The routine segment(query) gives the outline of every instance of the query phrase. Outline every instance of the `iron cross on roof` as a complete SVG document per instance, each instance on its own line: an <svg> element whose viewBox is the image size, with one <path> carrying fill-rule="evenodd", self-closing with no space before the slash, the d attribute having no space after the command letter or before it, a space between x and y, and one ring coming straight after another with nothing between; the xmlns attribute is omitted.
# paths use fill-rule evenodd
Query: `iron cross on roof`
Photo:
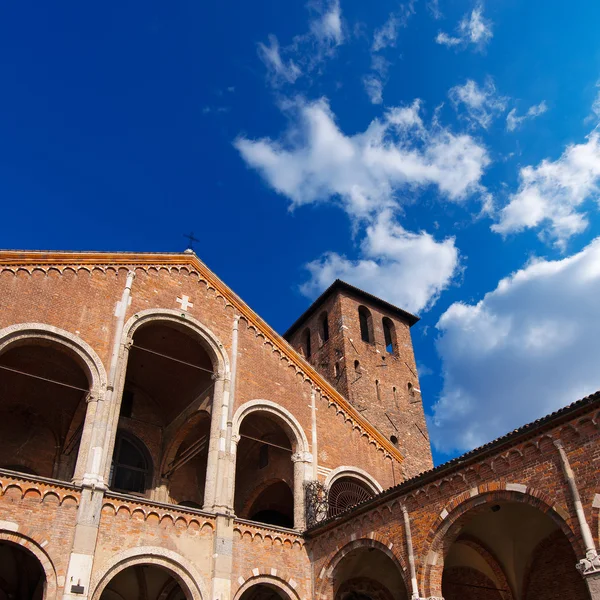
<svg viewBox="0 0 600 600"><path fill-rule="evenodd" d="M188 245L188 249L194 250L193 245L194 242L200 242L200 240L194 237L194 233L192 232L189 234L184 234L183 238L184 237L185 237L189 240Z"/></svg>

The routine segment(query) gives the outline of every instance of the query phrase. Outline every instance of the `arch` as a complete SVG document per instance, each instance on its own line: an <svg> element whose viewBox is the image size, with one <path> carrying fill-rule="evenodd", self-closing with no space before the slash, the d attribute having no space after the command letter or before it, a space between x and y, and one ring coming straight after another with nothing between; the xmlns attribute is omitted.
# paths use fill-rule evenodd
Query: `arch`
<svg viewBox="0 0 600 600"><path fill-rule="evenodd" d="M264 574L256 576L254 575L242 583L233 597L233 600L239 600L243 595L247 591L253 587L261 585L270 586L276 588L284 594L290 600L300 600L300 597L294 588L286 581L276 576Z"/></svg>
<svg viewBox="0 0 600 600"><path fill-rule="evenodd" d="M386 555L396 566L403 580L406 590L408 590L407 581L409 581L407 567L402 554L397 554L394 550L397 546L392 544L386 545L379 540L368 538L361 538L352 541L341 547L321 571L321 575L317 578L322 581L317 582L316 589L317 592L316 597L322 597L326 592L326 587L332 579L336 569L345 556L354 550L363 549L375 549L380 551Z"/></svg>
<svg viewBox="0 0 600 600"><path fill-rule="evenodd" d="M79 337L63 329L42 323L29 322L10 326L0 330L0 355L15 345L23 345L40 339L67 348L86 373L90 387L90 394L95 397L101 396L106 388L107 382L106 370L101 360L92 347Z"/></svg>
<svg viewBox="0 0 600 600"><path fill-rule="evenodd" d="M122 340L124 344L130 344L136 331L141 327L151 323L164 322L174 324L178 327L184 327L197 334L205 344L205 349L211 358L216 374L220 377L231 370L228 356L222 343L212 331L192 316L173 309L156 308L143 310L134 314L126 323L124 327ZM127 365L123 365L124 370Z"/></svg>
<svg viewBox="0 0 600 600"><path fill-rule="evenodd" d="M376 479L363 469L357 467L344 465L336 468L330 472L325 480L324 485L329 488L335 481L343 477L352 477L360 481L372 490L373 494L377 494L383 491L383 488Z"/></svg>
<svg viewBox="0 0 600 600"><path fill-rule="evenodd" d="M99 600L105 588L112 579L122 571L132 566L145 564L158 566L168 570L181 586L189 600L205 600L209 598L208 592L201 576L193 564L176 552L160 547L148 546L126 549L114 555L98 570L91 583L90 587L93 591L90 596L91 600Z"/></svg>
<svg viewBox="0 0 600 600"><path fill-rule="evenodd" d="M308 452L309 447L308 440L301 425L291 412L274 402L268 400L258 399L249 401L240 406L234 414L232 431L236 439L239 438L239 432L242 421L248 416L255 412L261 412L273 415L282 422L285 431L291 436L292 448L295 453L302 452Z"/></svg>
<svg viewBox="0 0 600 600"><path fill-rule="evenodd" d="M526 491L500 489L495 491L481 491L467 499L455 504L451 504L441 512L436 523L430 531L426 539L424 568L421 569L421 575L420 588L425 592L425 596L441 596L441 577L432 577L433 572L443 567L443 560L451 544L456 540L464 523L468 517L474 517L479 511L499 502L510 502L526 504L539 510L553 520L569 541L576 555L583 556L584 551L581 539L576 535L568 524L555 508L545 498L545 494L536 490L522 486ZM516 487L520 484L506 484ZM440 588L434 587L439 584Z"/></svg>
<svg viewBox="0 0 600 600"><path fill-rule="evenodd" d="M46 578L44 594L43 596L44 600L55 600L57 597L57 587L58 589L56 570L52 561L41 545L32 538L19 533L0 529L0 541L12 543L24 548L34 555L39 562Z"/></svg>

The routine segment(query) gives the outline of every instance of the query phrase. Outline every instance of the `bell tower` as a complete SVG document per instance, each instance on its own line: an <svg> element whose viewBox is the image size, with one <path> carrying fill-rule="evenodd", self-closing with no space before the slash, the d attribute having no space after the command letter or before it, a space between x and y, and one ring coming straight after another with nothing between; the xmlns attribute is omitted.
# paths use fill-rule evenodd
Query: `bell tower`
<svg viewBox="0 0 600 600"><path fill-rule="evenodd" d="M411 314L340 280L336 280L284 334L285 339L351 403L365 418L398 447L404 458L404 477L407 479L433 467L432 456L413 350L410 329L420 319Z"/></svg>

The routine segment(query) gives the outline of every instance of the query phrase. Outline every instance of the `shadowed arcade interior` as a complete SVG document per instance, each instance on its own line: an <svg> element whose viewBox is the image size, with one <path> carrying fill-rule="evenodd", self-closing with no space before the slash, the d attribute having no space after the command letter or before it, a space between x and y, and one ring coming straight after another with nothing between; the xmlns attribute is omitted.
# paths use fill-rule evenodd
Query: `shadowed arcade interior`
<svg viewBox="0 0 600 600"><path fill-rule="evenodd" d="M292 490L294 485L294 470L291 456L293 451L290 438L276 418L267 413L255 412L246 417L241 424L236 463L235 500L235 512L238 517L278 526L292 528L294 524L294 499Z"/></svg>
<svg viewBox="0 0 600 600"><path fill-rule="evenodd" d="M172 573L166 569L155 565L142 565L128 567L113 577L104 589L101 595L100 600L189 600L190 594L186 594L182 585Z"/></svg>
<svg viewBox="0 0 600 600"><path fill-rule="evenodd" d="M45 575L38 559L25 548L7 541L0 541L0 600L42 600L44 593L46 581Z"/></svg>
<svg viewBox="0 0 600 600"><path fill-rule="evenodd" d="M289 596L277 588L277 587L266 584L259 584L251 587L240 596L239 600L289 600Z"/></svg>
<svg viewBox="0 0 600 600"><path fill-rule="evenodd" d="M41 339L9 346L0 359L0 467L45 477L68 480L73 476L86 409L86 400L90 387L90 382L77 356L61 344Z"/></svg>
<svg viewBox="0 0 600 600"><path fill-rule="evenodd" d="M567 598L571 600L583 600L589 598L584 581L576 569L577 558L568 540L557 524L547 514L530 505L513 502L498 502L477 510L473 516L465 519L457 537L450 546L445 558L442 580L442 592L445 600L538 600L556 600Z"/></svg>
<svg viewBox="0 0 600 600"><path fill-rule="evenodd" d="M163 500L199 507L203 504L214 381L212 360L200 337L188 326L159 320L142 326L135 332L129 354L119 419L119 432L114 449L111 487L127 492L146 494L153 488L165 488ZM148 462L153 470L146 476L130 476L125 487L118 480L118 465L132 473L135 468L150 469ZM129 435L129 453L123 467L122 442ZM134 453L131 444L138 450Z"/></svg>
<svg viewBox="0 0 600 600"><path fill-rule="evenodd" d="M335 600L408 600L409 596L401 573L395 562L380 549L371 547L365 547L352 550L344 556L334 569L333 580L335 595Z"/></svg>

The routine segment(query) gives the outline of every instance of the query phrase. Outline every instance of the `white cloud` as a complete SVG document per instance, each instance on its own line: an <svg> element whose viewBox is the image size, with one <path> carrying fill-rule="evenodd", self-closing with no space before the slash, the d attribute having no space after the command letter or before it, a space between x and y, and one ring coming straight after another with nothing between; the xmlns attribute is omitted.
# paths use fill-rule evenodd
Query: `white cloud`
<svg viewBox="0 0 600 600"><path fill-rule="evenodd" d="M517 116L515 107L508 113L506 121L506 127L508 131L515 131L524 121L535 118L545 113L548 109L544 100L537 105L531 106L525 114L521 116Z"/></svg>
<svg viewBox="0 0 600 600"><path fill-rule="evenodd" d="M319 16L310 22L309 26L310 30L314 37L319 43L327 45L332 45L336 46L342 44L344 39L342 26L341 9L339 0L332 0L326 8L321 10Z"/></svg>
<svg viewBox="0 0 600 600"><path fill-rule="evenodd" d="M381 79L374 75L368 75L363 78L363 84L372 104L381 104L383 101L383 84Z"/></svg>
<svg viewBox="0 0 600 600"><path fill-rule="evenodd" d="M336 48L344 42L344 34L340 4L339 0L324 0L317 3L309 3L309 8L313 10L316 16L309 20L307 33L295 36L291 44L281 47L275 35L269 35L269 44L258 43L258 55L267 68L267 76L270 84L277 88L285 84L293 84L301 76L312 72L328 57L334 55Z"/></svg>
<svg viewBox="0 0 600 600"><path fill-rule="evenodd" d="M462 38L451 36L443 32L439 32L435 39L436 43L441 45L445 45L450 47L459 45L463 42Z"/></svg>
<svg viewBox="0 0 600 600"><path fill-rule="evenodd" d="M418 312L431 306L437 299L440 293L450 284L459 264L459 256L453 237L439 242L426 232L413 233L406 230L394 220L389 211L384 211L366 231L366 235L361 245L361 259L351 260L332 251L307 265L310 275L310 280L301 287L301 291L313 299L337 278L347 281L411 312Z"/></svg>
<svg viewBox="0 0 600 600"><path fill-rule="evenodd" d="M595 129L587 138L586 143L569 145L558 160L552 161L546 159L536 166L528 166L521 169L520 176L520 185L518 191L510 197L509 203L500 211L500 221L492 226L493 231L503 234L522 231L527 228L542 227L542 236L551 238L558 247L563 248L570 237L585 230L588 223L585 212L579 210L585 201L592 198L598 200L598 183L600 179L600 133Z"/></svg>
<svg viewBox="0 0 600 600"><path fill-rule="evenodd" d="M395 46L398 33L398 28L400 24L398 17L393 12L384 24L379 28L375 30L372 45L372 51L377 52L387 47L391 47Z"/></svg>
<svg viewBox="0 0 600 600"><path fill-rule="evenodd" d="M453 46L473 44L481 50L489 40L493 37L491 21L483 17L483 9L482 5L478 5L470 14L467 13L459 23L456 36L452 36L440 31L436 37L436 43L452 47Z"/></svg>
<svg viewBox="0 0 600 600"><path fill-rule="evenodd" d="M275 35L269 35L269 46L262 43L258 43L258 54L267 69L269 79L274 86L278 86L285 82L293 84L302 73L299 67L292 60L284 61L281 56L279 44Z"/></svg>
<svg viewBox="0 0 600 600"><path fill-rule="evenodd" d="M537 260L502 281L476 305L455 303L442 315L437 326L441 332L437 347L443 363L444 387L440 398L434 407L430 425L430 432L435 446L442 451L468 450L559 408L600 388L600 371L597 358L600 329L597 300L600 295L600 237L579 253L559 261Z"/></svg>
<svg viewBox="0 0 600 600"><path fill-rule="evenodd" d="M339 129L326 99L309 102L298 98L290 109L292 123L286 135L280 141L267 138L253 140L240 136L233 142L248 165L259 171L274 190L290 199L294 206L329 200L340 201L350 215L357 218L366 218L399 202L398 192L412 191L429 186L436 186L440 194L453 201L460 201L481 190L480 180L489 160L486 149L467 134L456 134L434 122L429 128L421 121L419 100L409 106L392 108L380 119L373 120L364 132L347 135Z"/></svg>
<svg viewBox="0 0 600 600"><path fill-rule="evenodd" d="M479 124L482 128L487 129L497 115L504 111L506 107L506 99L498 95L492 79L488 79L483 87L479 87L473 80L467 80L465 84L461 86L456 86L450 89L449 96L456 110L458 110L459 105L463 104L467 111L467 118L474 124Z"/></svg>

